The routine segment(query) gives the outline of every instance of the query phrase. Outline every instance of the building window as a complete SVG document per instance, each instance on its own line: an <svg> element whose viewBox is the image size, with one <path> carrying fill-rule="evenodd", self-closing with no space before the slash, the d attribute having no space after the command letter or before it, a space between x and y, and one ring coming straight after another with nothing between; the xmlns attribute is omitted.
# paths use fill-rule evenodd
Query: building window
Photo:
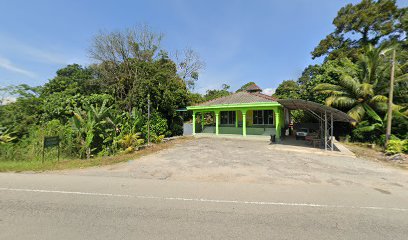
<svg viewBox="0 0 408 240"><path fill-rule="evenodd" d="M236 124L235 123L236 115L235 111L222 111L221 114L221 124L232 125Z"/></svg>
<svg viewBox="0 0 408 240"><path fill-rule="evenodd" d="M253 124L256 125L273 125L273 111L271 110L254 110L253 113Z"/></svg>

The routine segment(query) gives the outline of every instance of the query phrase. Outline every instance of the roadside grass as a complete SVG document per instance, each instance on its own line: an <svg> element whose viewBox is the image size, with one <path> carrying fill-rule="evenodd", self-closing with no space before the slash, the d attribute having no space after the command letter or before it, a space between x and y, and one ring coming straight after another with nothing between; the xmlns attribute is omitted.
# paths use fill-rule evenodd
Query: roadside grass
<svg viewBox="0 0 408 240"><path fill-rule="evenodd" d="M110 165L130 160L134 160L139 158L171 147L176 144L191 140L193 137L181 137L174 140L158 144L153 144L149 147L129 154L119 154L112 156L102 157L98 157L92 158L88 160L84 159L60 159L60 161L54 160L47 160L42 163L41 160L23 161L0 161L0 172L16 172L31 171L38 172L54 170L74 169L78 169L91 167L100 166Z"/></svg>
<svg viewBox="0 0 408 240"><path fill-rule="evenodd" d="M406 161L402 162L389 160L385 154L382 147L380 146L369 147L368 145L364 143L350 142L342 142L342 144L346 145L348 149L352 151L357 157L373 161L378 162L397 167L404 169L408 169L408 162Z"/></svg>

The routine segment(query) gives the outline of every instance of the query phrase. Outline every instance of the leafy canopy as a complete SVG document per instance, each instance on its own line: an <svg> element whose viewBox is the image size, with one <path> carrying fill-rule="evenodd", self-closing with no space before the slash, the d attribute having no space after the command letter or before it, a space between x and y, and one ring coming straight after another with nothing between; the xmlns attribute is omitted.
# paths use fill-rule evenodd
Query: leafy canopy
<svg viewBox="0 0 408 240"><path fill-rule="evenodd" d="M353 59L357 57L361 48L369 44L376 45L382 41L394 38L398 39L404 36L401 31L401 19L407 9L399 9L396 4L396 0L363 0L359 3L355 4L348 4L340 9L336 17L333 21L335 28L334 32L330 33L325 39L321 40L319 44L312 53L313 58L328 55L329 59L333 59L341 57L349 57Z"/></svg>

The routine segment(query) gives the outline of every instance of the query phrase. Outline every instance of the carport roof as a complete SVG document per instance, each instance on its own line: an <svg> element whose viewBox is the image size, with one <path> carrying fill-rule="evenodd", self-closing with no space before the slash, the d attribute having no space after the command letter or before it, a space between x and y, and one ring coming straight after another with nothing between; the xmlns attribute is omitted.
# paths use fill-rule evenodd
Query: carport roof
<svg viewBox="0 0 408 240"><path fill-rule="evenodd" d="M290 110L307 110L311 111L315 113L319 113L324 114L325 112L331 114L333 114L333 119L334 121L343 122L347 122L351 123L356 121L352 118L350 116L343 112L334 108L313 102L304 100L296 99L277 99L279 100L275 100L281 104L281 105Z"/></svg>

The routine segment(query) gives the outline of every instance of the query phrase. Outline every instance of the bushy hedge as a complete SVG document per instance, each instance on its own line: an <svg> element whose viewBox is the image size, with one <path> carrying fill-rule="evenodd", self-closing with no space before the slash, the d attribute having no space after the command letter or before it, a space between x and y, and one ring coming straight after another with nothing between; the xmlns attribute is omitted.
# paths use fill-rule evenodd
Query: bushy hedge
<svg viewBox="0 0 408 240"><path fill-rule="evenodd" d="M387 145L386 152L387 154L392 155L400 153L408 153L408 139L403 140L397 139L393 139L389 141Z"/></svg>

